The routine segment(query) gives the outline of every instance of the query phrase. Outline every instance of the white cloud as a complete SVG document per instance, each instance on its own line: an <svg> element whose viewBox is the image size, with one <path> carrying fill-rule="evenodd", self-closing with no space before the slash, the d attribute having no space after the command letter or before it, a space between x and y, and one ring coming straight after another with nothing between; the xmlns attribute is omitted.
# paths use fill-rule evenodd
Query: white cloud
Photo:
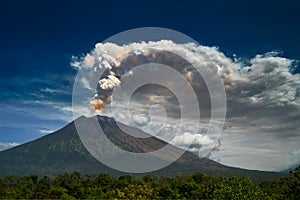
<svg viewBox="0 0 300 200"><path fill-rule="evenodd" d="M70 65L76 69L80 68L81 64L82 66L82 62L77 56L73 56L71 57L71 61Z"/></svg>
<svg viewBox="0 0 300 200"><path fill-rule="evenodd" d="M198 134L194 134L189 132L184 132L183 134L175 136L173 140L172 139L172 144L180 146L189 146L191 143L194 147L194 145L200 145L198 146L206 145L210 145L214 144L214 141L207 135Z"/></svg>
<svg viewBox="0 0 300 200"><path fill-rule="evenodd" d="M42 134L47 134L55 132L55 130L45 129L39 129L38 131Z"/></svg>
<svg viewBox="0 0 300 200"><path fill-rule="evenodd" d="M55 93L58 94L70 94L72 93L68 90L58 89L45 88L42 88L41 91L46 93L55 94Z"/></svg>
<svg viewBox="0 0 300 200"><path fill-rule="evenodd" d="M149 115L145 113L133 113L131 116L132 119L135 124L139 126L143 126L148 124L151 120Z"/></svg>
<svg viewBox="0 0 300 200"><path fill-rule="evenodd" d="M14 142L6 143L0 142L0 151L1 151L14 147L18 145L20 145L20 143Z"/></svg>

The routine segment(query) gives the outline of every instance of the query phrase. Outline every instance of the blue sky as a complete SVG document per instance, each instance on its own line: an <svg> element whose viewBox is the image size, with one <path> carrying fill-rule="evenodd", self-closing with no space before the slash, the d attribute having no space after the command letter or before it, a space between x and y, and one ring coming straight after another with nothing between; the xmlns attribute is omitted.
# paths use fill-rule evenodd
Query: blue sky
<svg viewBox="0 0 300 200"><path fill-rule="evenodd" d="M70 64L72 55L82 55L93 49L95 44L115 34L133 28L154 26L174 29L191 37L202 45L217 46L226 55L230 57L235 54L246 59L252 58L256 55L272 51L280 51L282 56L300 61L300 25L299 1L206 1L184 1L180 2L168 1L121 1L117 2L105 1L13 1L0 1L0 65L1 69L0 78L0 143L22 143L30 141L62 127L72 120L72 115L70 111L73 84L77 71ZM299 67L293 73L300 72Z"/></svg>

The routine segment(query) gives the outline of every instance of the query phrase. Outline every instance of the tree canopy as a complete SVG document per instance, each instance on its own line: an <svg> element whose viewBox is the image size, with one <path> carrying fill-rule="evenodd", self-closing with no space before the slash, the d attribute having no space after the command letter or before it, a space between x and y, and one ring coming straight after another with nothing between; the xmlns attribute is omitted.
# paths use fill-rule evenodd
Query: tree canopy
<svg viewBox="0 0 300 200"><path fill-rule="evenodd" d="M300 199L300 166L290 172L288 176L281 178L277 181L262 182L258 184L253 183L251 179L244 177L239 178L233 174L226 178L217 176L199 173L192 175L182 175L175 178L150 176L150 174L142 178L137 178L127 175L116 178L106 174L101 174L93 176L82 175L77 172L60 175L52 177L45 176L40 178L35 175L22 177L8 176L0 179L0 198L3 199Z"/></svg>

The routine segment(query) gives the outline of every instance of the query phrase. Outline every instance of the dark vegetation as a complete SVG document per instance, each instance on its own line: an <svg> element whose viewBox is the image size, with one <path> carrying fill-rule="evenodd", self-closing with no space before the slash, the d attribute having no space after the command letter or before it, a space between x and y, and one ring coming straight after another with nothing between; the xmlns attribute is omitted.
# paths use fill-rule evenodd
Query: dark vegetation
<svg viewBox="0 0 300 200"><path fill-rule="evenodd" d="M227 178L199 173L192 175L183 175L173 178L152 176L148 175L141 178L136 178L130 175L126 175L115 178L106 174L101 174L97 176L83 175L77 172L54 176L50 177L46 176L39 178L35 175L22 177L8 176L0 179L0 198L3 199L113 199L207 199L300 199L300 166L290 172L289 176L283 177L276 181L267 181L259 183L253 183L251 179L243 177L239 178L233 174Z"/></svg>

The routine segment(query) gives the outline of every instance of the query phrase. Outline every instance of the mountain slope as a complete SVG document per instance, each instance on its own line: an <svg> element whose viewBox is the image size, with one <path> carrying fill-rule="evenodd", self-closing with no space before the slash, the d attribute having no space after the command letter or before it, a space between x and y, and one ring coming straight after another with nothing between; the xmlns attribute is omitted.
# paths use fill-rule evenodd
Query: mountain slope
<svg viewBox="0 0 300 200"><path fill-rule="evenodd" d="M34 174L41 176L46 175L54 175L69 172L77 171L83 174L94 174L105 173L116 176L124 175L124 173L110 168L104 165L94 158L86 149L79 138L74 122L55 132L34 141L0 152L0 176L14 175L19 176ZM205 158L200 159L195 155L189 152L185 152L178 160L165 168L151 173L153 175L174 176L187 173L191 174L197 172L208 173L223 176L228 176L233 173L239 176L248 176L255 180L268 180L275 179L283 175L281 173L269 172L264 172L252 170L247 170L225 166ZM118 127L113 119L101 116L97 116L98 121L111 141L127 151L138 152L148 152L163 147L166 143L154 137L146 138L140 138L129 136ZM140 130L121 124L123 130L129 131L137 136L146 135ZM86 125L86 130L89 131L91 118L80 117L76 120L83 120ZM146 175L144 174L132 174L136 176Z"/></svg>

